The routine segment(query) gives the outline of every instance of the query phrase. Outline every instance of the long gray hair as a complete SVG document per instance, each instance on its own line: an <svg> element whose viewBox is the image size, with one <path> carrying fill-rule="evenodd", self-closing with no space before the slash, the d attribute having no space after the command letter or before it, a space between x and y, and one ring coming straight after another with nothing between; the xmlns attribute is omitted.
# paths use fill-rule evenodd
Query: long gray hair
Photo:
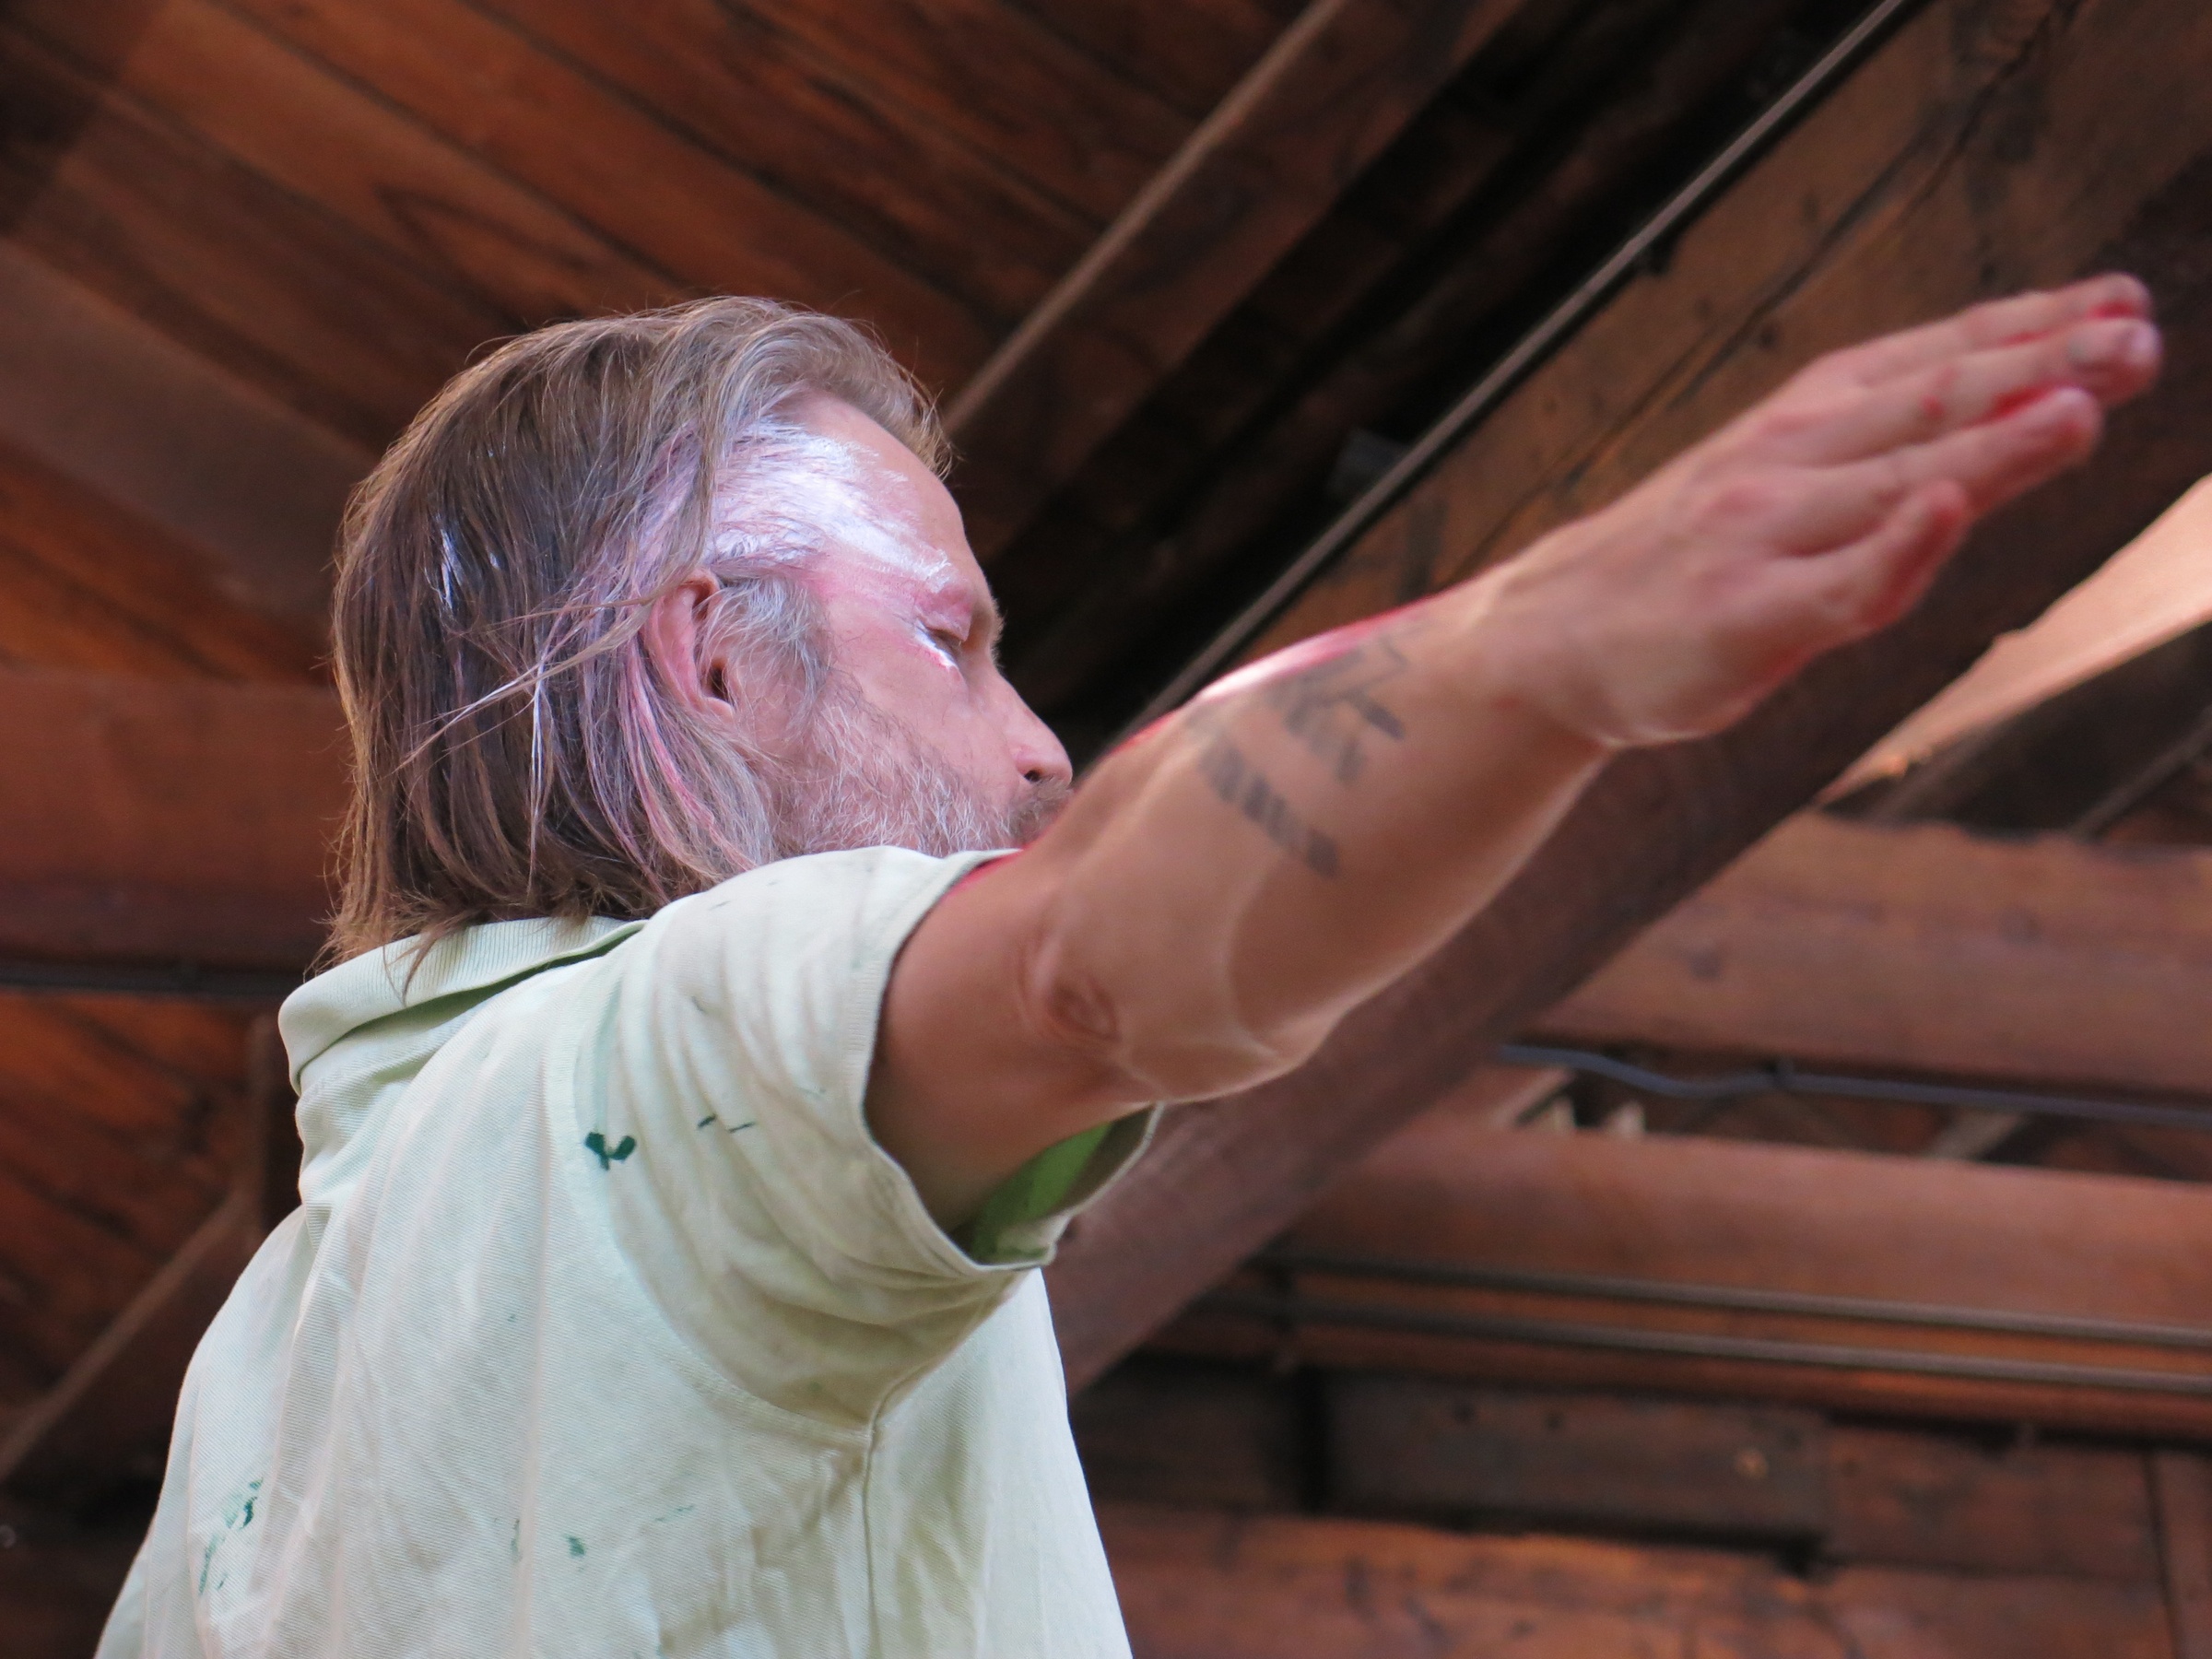
<svg viewBox="0 0 2212 1659"><path fill-rule="evenodd" d="M531 916L637 915L837 833L818 824L794 830L789 781L763 744L711 725L665 691L641 635L652 602L702 567L721 584L703 624L714 644L776 665L805 714L824 701L834 678L812 593L800 575L815 549L804 526L747 506L777 496L771 473L792 463L782 409L806 392L828 394L864 412L940 471L947 449L926 397L879 346L850 324L755 299L716 299L648 313L561 324L511 341L450 382L413 422L354 496L341 540L333 624L336 677L354 747L354 796L342 843L342 897L330 953L338 958L415 934L432 938L477 922Z"/></svg>

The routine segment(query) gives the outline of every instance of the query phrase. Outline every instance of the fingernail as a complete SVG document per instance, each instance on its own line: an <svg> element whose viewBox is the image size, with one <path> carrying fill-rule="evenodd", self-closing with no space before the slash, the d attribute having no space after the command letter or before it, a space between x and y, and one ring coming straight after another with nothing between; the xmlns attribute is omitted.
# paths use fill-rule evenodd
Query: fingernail
<svg viewBox="0 0 2212 1659"><path fill-rule="evenodd" d="M2147 366L2156 354L2156 334L2149 326L2139 322L2113 323L2094 323L2076 330L2068 341L2068 360L2077 368L2122 365L2137 368Z"/></svg>

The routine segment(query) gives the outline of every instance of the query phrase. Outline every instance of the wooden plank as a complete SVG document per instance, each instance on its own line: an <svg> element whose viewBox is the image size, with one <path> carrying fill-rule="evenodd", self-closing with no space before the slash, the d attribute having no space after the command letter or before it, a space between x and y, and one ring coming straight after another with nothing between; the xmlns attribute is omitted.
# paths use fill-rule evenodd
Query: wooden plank
<svg viewBox="0 0 2212 1659"><path fill-rule="evenodd" d="M1616 1530L1805 1541L1819 1538L1828 1529L1828 1428L1819 1415L1802 1409L1500 1390L1420 1378L1353 1374L1332 1377L1327 1387L1329 1491L1332 1502L1357 1512L1420 1516L1507 1526L1593 1526Z"/></svg>
<svg viewBox="0 0 2212 1659"><path fill-rule="evenodd" d="M0 766L12 786L0 794L0 959L196 962L205 966L299 970L316 950L328 901L325 878L327 840L346 801L345 759L335 697L315 688L121 680L89 676L0 671Z"/></svg>
<svg viewBox="0 0 2212 1659"><path fill-rule="evenodd" d="M0 1395L19 1395L18 1371L41 1388L75 1362L162 1263L178 1252L224 1196L246 1151L240 1105L245 1013L212 1006L14 993L0 996L0 1351L7 1360Z"/></svg>
<svg viewBox="0 0 2212 1659"><path fill-rule="evenodd" d="M1301 1394L1287 1379L1253 1367L1219 1366L1160 1357L1137 1356L1070 1402L1071 1423L1090 1495L1100 1502L1124 1500L1254 1512L1297 1508L1306 1496L1309 1429Z"/></svg>
<svg viewBox="0 0 2212 1659"><path fill-rule="evenodd" d="M1326 524L1337 464L1355 433L1401 432L1411 410L1432 408L1455 369L1487 340L1494 352L1551 303L1598 238L1614 237L1709 158L1714 110L1740 103L1797 36L1803 15L1787 0L1634 0L1564 17L1538 6L1500 32L1391 148L1074 476L992 571L1016 627L1008 674L1082 759L1107 735L1077 724L1126 720L1142 692L1174 668L1159 618L1188 615L1184 649L1247 577Z"/></svg>
<svg viewBox="0 0 2212 1659"><path fill-rule="evenodd" d="M2146 406L2114 421L2112 462L2053 489L1979 534L1920 610L1891 632L1821 661L1736 729L1714 740L1622 757L1490 910L1411 976L1354 1012L1306 1067L1245 1096L1174 1113L1144 1167L1103 1200L1055 1266L1055 1303L1070 1375L1085 1378L1281 1228L1335 1171L1467 1073L1490 1044L1558 1000L1643 926L1695 889L1968 664L1995 634L2028 619L2212 467L2212 437L2188 413L2211 389L2212 315L2194 253L2212 193L2212 122L2112 123L2115 100L2191 110L2193 76L2212 59L2212 14L2178 0L2124 0L2085 10L2025 0L1938 0L1906 28L1680 240L1668 266L1634 285L1495 416L1277 633L1287 639L1396 601L1408 525L1433 523L1461 557L1439 576L1524 545L1547 525L1597 504L1821 347L1944 310L1983 291L2119 262L2141 265L2170 297L2177 371Z"/></svg>
<svg viewBox="0 0 2212 1659"><path fill-rule="evenodd" d="M1979 1076L2036 1085L2212 1093L2212 1035L2201 1015L2212 994L2212 853L2185 848L2106 847L2053 836L2027 841L1983 839L1949 826L1870 827L1810 813L1792 819L1640 937L1536 1024L1545 1032L1582 1041L1640 1041L1682 1048L1775 1054L1872 1068Z"/></svg>
<svg viewBox="0 0 2212 1659"><path fill-rule="evenodd" d="M848 0L833 8L805 0L769 0L746 7L771 29L805 45L832 68L826 78L856 100L900 110L907 119L937 127L1018 170L1036 184L1102 223L1119 211L1189 133L1189 118L1074 46L1057 30L1041 25L1032 6L998 0ZM707 9L700 0L682 0L692 12Z"/></svg>
<svg viewBox="0 0 2212 1659"><path fill-rule="evenodd" d="M222 590L222 573L200 548L131 513L0 438L0 663L18 668L59 668L172 680L199 678L301 683L313 677L322 628L298 617L272 617Z"/></svg>
<svg viewBox="0 0 2212 1659"><path fill-rule="evenodd" d="M2208 1659L2212 1654L2212 1466L2202 1453L2166 1449L2151 1453L2150 1464L2176 1659Z"/></svg>
<svg viewBox="0 0 2212 1659"><path fill-rule="evenodd" d="M1443 1117L1414 1124L1369 1155L1284 1236L1262 1277L1248 1274L1161 1334L1169 1348L1508 1382L1787 1402L1834 1409L2144 1434L2207 1435L2212 1423L2212 1193L2176 1182L2031 1170L1932 1165L1913 1159L1688 1138L1505 1133Z"/></svg>
<svg viewBox="0 0 2212 1659"><path fill-rule="evenodd" d="M2138 537L2028 628L2000 640L1966 673L1853 765L1830 793L1838 797L1877 779L1898 775L1944 747L2010 719L2212 620L2212 478L2198 483Z"/></svg>
<svg viewBox="0 0 2212 1659"><path fill-rule="evenodd" d="M1062 32L1138 84L1147 86L1188 114L1197 118L1214 107L1300 11L1300 0L1182 0L1170 7L1147 0L1030 0L1030 7Z"/></svg>
<svg viewBox="0 0 2212 1659"><path fill-rule="evenodd" d="M369 9L339 0L238 0L238 10L394 102L425 125L552 198L602 235L688 284L705 290L766 294L868 318L901 359L935 383L959 380L981 361L991 341L985 326L969 309L847 231L686 140L652 114L463 0L395 0Z"/></svg>
<svg viewBox="0 0 2212 1659"><path fill-rule="evenodd" d="M2146 1457L2135 1449L2012 1440L1998 1441L1857 1425L1837 1425L1829 1435L1830 1512L1823 1555L1840 1561L2146 1582L2159 1578L2159 1562Z"/></svg>
<svg viewBox="0 0 2212 1659"><path fill-rule="evenodd" d="M271 1076L273 1020L258 1021L253 1077L238 1041L229 1047L229 1083L206 1110L225 1125L223 1179L214 1201L203 1206L188 1237L182 1237L47 1390L0 1430L0 1488L83 1513L123 1489L157 1480L164 1465L179 1388L202 1335L266 1232L272 1179L278 1164L296 1165L297 1142L269 1121L276 1095L289 1093ZM233 1016L229 1034L243 1037L245 1021Z"/></svg>
<svg viewBox="0 0 2212 1659"><path fill-rule="evenodd" d="M1283 34L1084 257L961 390L947 418L967 458L956 478L972 545L986 561L1008 543L1037 509L1319 218L1482 42L1518 10L1523 0L1428 0L1405 7L1383 0L1316 0Z"/></svg>
<svg viewBox="0 0 2212 1659"><path fill-rule="evenodd" d="M144 1533L126 1524L88 1527L48 1507L0 1499L0 1629L6 1630L9 1659L81 1659L94 1652L100 1633Z"/></svg>
<svg viewBox="0 0 2212 1659"><path fill-rule="evenodd" d="M524 327L564 316L657 306L685 296L682 284L612 245L545 199L235 14L206 0L175 0L158 8L108 86L355 227ZM99 63L101 20L70 0L41 0L11 9L10 22L90 72Z"/></svg>
<svg viewBox="0 0 2212 1659"><path fill-rule="evenodd" d="M158 1478L185 1370L194 1348L260 1240L257 1207L241 1193L233 1194L155 1275L43 1397L10 1421L0 1440L0 1485L18 1494L76 1506L104 1496L122 1481Z"/></svg>
<svg viewBox="0 0 2212 1659"><path fill-rule="evenodd" d="M478 346L512 331L512 319L424 276L415 266L214 148L166 124L126 95L108 95L103 86L29 36L0 30L0 66L27 136L0 151L0 188L36 183L9 227L18 244L300 413L362 446L380 449ZM48 125L90 100L98 114L68 131L68 148L57 157L41 147Z"/></svg>
<svg viewBox="0 0 2212 1659"><path fill-rule="evenodd" d="M2172 1653L2158 1584L2026 1576L1971 1576L1856 1567L1810 1581L1759 1557L1541 1537L1468 1536L1363 1521L1237 1517L1107 1505L1100 1523L1135 1653L1147 1659L1456 1659L1507 1653L1518 1659L1591 1659L1594 1655L1771 1655L1778 1659L2168 1659Z"/></svg>
<svg viewBox="0 0 2212 1659"><path fill-rule="evenodd" d="M172 619L184 614L179 591L195 565L236 605L305 624L308 640L320 640L328 606L328 565L344 501L374 457L224 371L135 315L8 244L0 241L0 441L111 502L134 520L130 541L149 543L135 559L100 537L71 567L76 580L98 585L111 564L127 572L124 610L155 567L161 610Z"/></svg>
<svg viewBox="0 0 2212 1659"><path fill-rule="evenodd" d="M779 25L768 8L719 6L692 0L624 11L583 0L496 0L489 9L621 89L697 143L871 240L904 265L924 273L1008 329L1082 253L1104 217L1076 205L1094 195L1103 170L1085 170L1071 198L1032 179L1028 170L1040 147L975 142L940 117L912 110L881 76L893 54L862 18L848 18L852 47L836 55L807 37L806 18ZM1066 120L1067 54L1053 50L1038 68L1037 108L1017 112L1012 88L995 73L975 89L1034 122ZM991 60L999 66L1041 33L1027 17L1002 7L991 33ZM1100 86L1109 99L1124 89Z"/></svg>

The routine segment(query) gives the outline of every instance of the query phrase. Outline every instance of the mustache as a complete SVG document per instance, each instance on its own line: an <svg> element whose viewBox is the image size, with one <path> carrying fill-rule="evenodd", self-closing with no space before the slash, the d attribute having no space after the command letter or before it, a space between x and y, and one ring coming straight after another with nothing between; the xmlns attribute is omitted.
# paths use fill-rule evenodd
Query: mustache
<svg viewBox="0 0 2212 1659"><path fill-rule="evenodd" d="M1034 842L1055 821L1073 794L1073 785L1065 780L1049 779L1034 783L1009 811L1006 822L1008 845L1024 848Z"/></svg>

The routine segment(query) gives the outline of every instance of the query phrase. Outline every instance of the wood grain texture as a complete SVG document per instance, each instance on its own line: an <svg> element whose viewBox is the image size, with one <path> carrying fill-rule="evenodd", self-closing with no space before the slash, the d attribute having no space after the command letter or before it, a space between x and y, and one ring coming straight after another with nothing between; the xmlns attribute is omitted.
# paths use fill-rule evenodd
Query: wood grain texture
<svg viewBox="0 0 2212 1659"><path fill-rule="evenodd" d="M182 614L182 594L195 579L233 606L278 619L307 642L324 638L328 604L328 565L347 495L372 464L371 454L242 382L142 320L8 243L0 243L0 441L104 500L82 528L69 516L53 528L65 540L85 539L70 575L95 588L107 579L101 567L117 561L135 589L156 566L162 609ZM133 523L129 542L144 546L134 559L97 527L118 520L117 509ZM222 629L196 621L190 631L220 635Z"/></svg>
<svg viewBox="0 0 2212 1659"><path fill-rule="evenodd" d="M1937 1653L1958 1659L2168 1659L2172 1652L2158 1585L2026 1576L1979 1577L1852 1567L1810 1582L1756 1557L1539 1537L1470 1537L1382 1523L1281 1517L1249 1519L1108 1505L1100 1518L1135 1650L1142 1659L1450 1659L1508 1653L1523 1659L1609 1659L1664 1653L1680 1659L1920 1659Z"/></svg>
<svg viewBox="0 0 2212 1659"><path fill-rule="evenodd" d="M1284 1237L1285 1257L1231 1285L1271 1288L1262 1302L1202 1303L1158 1338L1171 1349L1497 1381L1787 1402L1838 1409L2140 1433L2212 1432L2212 1348L2055 1328L1983 1328L1912 1310L1971 1310L2023 1320L2088 1320L2204 1331L2212 1297L2212 1194L2178 1183L1696 1139L1490 1131L1469 1120L1424 1119L1394 1136L1321 1197ZM1932 1373L1947 1359L2091 1367L2069 1381ZM1669 1339L1779 1343L1790 1354L1669 1351ZM1730 1291L1829 1300L1829 1306L1750 1304ZM1630 1280L1652 1294L1615 1294L1590 1280ZM1834 1311L1836 1298L1873 1305ZM2149 1387L2119 1373L2172 1382Z"/></svg>
<svg viewBox="0 0 2212 1659"><path fill-rule="evenodd" d="M1348 1373L1327 1381L1329 1491L1332 1504L1355 1512L1423 1516L1511 1526L1593 1527L1619 1532L1808 1541L1826 1534L1829 1512L1827 1423L1804 1409L1479 1388L1432 1379Z"/></svg>
<svg viewBox="0 0 2212 1659"><path fill-rule="evenodd" d="M2051 282L2114 263L2141 266L2166 299L2179 371L2149 402L2113 421L2111 460L2005 514L1980 532L1918 612L1886 635L1823 660L1723 737L1625 757L1609 769L1503 896L1428 963L1348 1017L1316 1057L1295 1074L1230 1100L1177 1111L1146 1164L1090 1215L1053 1271L1055 1305L1071 1376L1086 1378L1288 1221L1334 1173L1465 1075L1492 1043L1557 1001L1649 922L1700 886L1974 658L1992 637L2031 618L2212 466L2212 438L2190 414L2212 385L2212 278L2200 252L2207 195L2192 167L2212 171L2212 120L2115 125L2108 110L2121 97L2183 110L2196 65L2212 63L2212 16L2177 0L2124 0L2083 10L2017 0L1952 0L1924 11L1683 238L1666 269L1633 286L1470 440L1275 636L1287 641L1397 600L1408 527L1438 520L1455 571L1526 543L1543 527L1596 504L1768 388L1812 353L2033 278Z"/></svg>
<svg viewBox="0 0 2212 1659"><path fill-rule="evenodd" d="M296 410L361 445L380 449L475 348L513 330L507 314L423 274L414 263L350 229L316 206L122 93L114 93L33 36L0 29L0 76L18 121L18 140L0 151L0 179L34 178L39 187L14 217L14 237L20 246ZM42 151L49 122L88 98L99 104L95 117L65 130L66 152L51 158Z"/></svg>
<svg viewBox="0 0 2212 1659"><path fill-rule="evenodd" d="M1401 435L1453 395L1573 284L1602 238L1618 238L1714 144L1715 112L1788 39L1794 0L1637 1L1560 15L1538 6L1503 28L1373 167L1065 484L993 570L1018 629L1008 672L1047 719L1130 712L1129 694L1168 673L1175 648L1193 649L1238 582L1286 559L1334 515L1332 473L1352 432ZM1163 640L1160 618L1177 618L1181 630Z"/></svg>
<svg viewBox="0 0 2212 1659"><path fill-rule="evenodd" d="M154 678L306 682L314 677L318 641L309 625L260 613L223 590L206 555L0 439L0 664L14 668L56 668Z"/></svg>
<svg viewBox="0 0 2212 1659"><path fill-rule="evenodd" d="M490 8L538 41L625 92L701 147L749 171L962 298L1001 333L1010 328L1088 246L1102 218L1079 205L1094 194L1087 182L1071 195L1029 169L1042 147L1035 143L987 143L908 104L886 65L869 62L865 21L848 33L863 49L831 52L763 9L690 0L622 11L586 0L498 0ZM1069 63L1058 52L1036 67L1039 123L1065 119ZM1005 7L990 61L1001 65L1040 33L1022 14ZM1124 90L1108 83L1098 89L1110 97Z"/></svg>
<svg viewBox="0 0 2212 1659"><path fill-rule="evenodd" d="M562 209L239 15L209 0L172 0L157 9L109 88L416 263L419 269L488 305L521 327L559 317L666 303L686 294L682 284L596 236ZM98 20L71 0L39 0L11 9L12 22L89 73L97 65Z"/></svg>
<svg viewBox="0 0 2212 1659"><path fill-rule="evenodd" d="M844 0L831 7L808 0L766 0L745 8L764 27L803 43L831 68L827 78L858 101L900 110L902 120L931 125L1000 160L1100 223L1118 213L1190 132L1190 118L1051 29L1041 26L1034 6L1000 0Z"/></svg>
<svg viewBox="0 0 2212 1659"><path fill-rule="evenodd" d="M1195 120L1212 109L1299 13L1301 0L1182 0L1168 7L1144 0L1029 0L1030 7L1071 40L1131 79L1154 90Z"/></svg>
<svg viewBox="0 0 2212 1659"><path fill-rule="evenodd" d="M812 210L688 141L651 113L463 0L396 0L369 9L336 0L233 0L238 10L400 107L429 128L547 195L613 242L700 290L770 295L867 318L901 359L934 383L959 381L981 359L992 342L986 325L956 299Z"/></svg>
<svg viewBox="0 0 2212 1659"><path fill-rule="evenodd" d="M2074 1576L2140 1583L2159 1578L2159 1532L2153 1517L2147 1458L2133 1447L2048 1443L2017 1439L2002 1442L1863 1425L1836 1425L1829 1432L1830 1516L1822 1553L1839 1560L1990 1572Z"/></svg>
<svg viewBox="0 0 2212 1659"><path fill-rule="evenodd" d="M2201 1453L2174 1449L2152 1453L2150 1464L2176 1659L2206 1659L2212 1654L2212 1466Z"/></svg>
<svg viewBox="0 0 2212 1659"><path fill-rule="evenodd" d="M71 1366L225 1198L245 1150L241 1110L247 1014L240 1009L109 997L14 994L0 995L0 1350L9 1364L0 1392L20 1406L23 1375L47 1385Z"/></svg>
<svg viewBox="0 0 2212 1659"><path fill-rule="evenodd" d="M195 961L206 965L300 969L320 946L330 835L346 800L345 756L335 697L315 688L145 680L0 671L0 765L12 785L0 798L0 958L106 961Z"/></svg>
<svg viewBox="0 0 2212 1659"><path fill-rule="evenodd" d="M1540 1030L1581 1041L1641 1041L1683 1048L1771 1053L1870 1067L2009 1078L2024 1083L2212 1093L2212 1037L2201 1014L2212 998L2212 853L2177 847L2110 848L2058 837L2001 841L1939 825L1883 829L1811 814L1791 819L1634 942L1536 1023Z"/></svg>
<svg viewBox="0 0 2212 1659"><path fill-rule="evenodd" d="M1068 276L981 369L947 412L967 460L955 478L973 546L985 560L1007 545L1054 486L1065 480L1317 219L1479 45L1519 8L1519 0L1316 0L1283 35Z"/></svg>

